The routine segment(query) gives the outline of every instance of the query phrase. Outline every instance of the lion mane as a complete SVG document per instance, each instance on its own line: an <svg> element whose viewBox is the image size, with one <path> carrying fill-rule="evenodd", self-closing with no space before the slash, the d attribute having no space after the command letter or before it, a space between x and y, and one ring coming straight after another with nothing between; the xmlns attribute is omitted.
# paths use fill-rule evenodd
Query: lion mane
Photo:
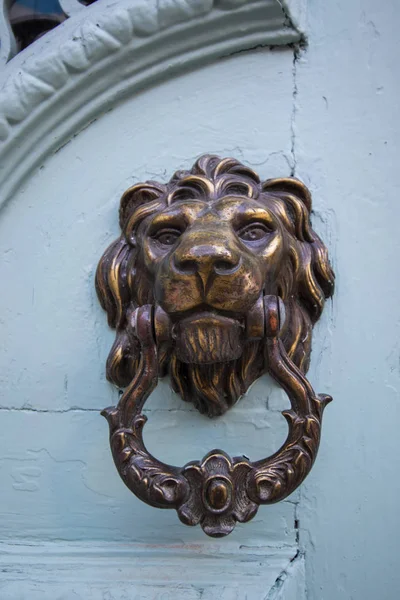
<svg viewBox="0 0 400 600"><path fill-rule="evenodd" d="M149 216L162 210L178 200L214 200L230 194L256 198L268 207L283 225L288 251L286 260L277 274L277 293L285 304L286 318L280 336L286 351L291 359L303 373L307 372L310 361L312 329L322 312L325 300L333 294L334 275L329 263L327 249L310 225L311 199L310 192L304 184L295 178L272 179L262 182L254 171L234 159L207 155L199 158L190 171L177 171L166 185L151 181L135 185L127 190L121 198L119 215L122 235L107 248L98 265L96 276L96 288L101 305L107 313L109 326L116 329L116 338L107 359L107 378L119 387L126 387L132 379L139 362L139 345L126 326L130 315L137 306L154 303L153 283L143 264L140 245L137 241L135 234L140 223ZM241 357L231 362L202 365L182 363L170 348L159 348L159 374L164 377L169 371L173 388L184 400L193 402L200 412L219 415L235 403L255 380L266 371L263 348L265 341L252 341L247 343ZM211 413L209 406L221 406Z"/></svg>

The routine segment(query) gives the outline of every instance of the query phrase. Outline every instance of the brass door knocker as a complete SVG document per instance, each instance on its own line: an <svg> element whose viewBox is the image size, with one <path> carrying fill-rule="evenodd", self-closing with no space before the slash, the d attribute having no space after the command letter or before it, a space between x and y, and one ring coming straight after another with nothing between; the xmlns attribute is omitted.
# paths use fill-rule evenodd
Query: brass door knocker
<svg viewBox="0 0 400 600"><path fill-rule="evenodd" d="M234 159L205 155L196 162L191 171L177 171L167 185L151 182L135 185L123 194L120 206L121 236L105 252L99 263L96 276L96 288L102 306L107 311L109 325L116 329L116 339L107 361L107 378L118 386L126 388L117 406L102 411L110 425L110 443L115 463L122 479L132 492L146 503L159 508L175 508L182 522L188 525L200 524L207 535L217 537L229 534L238 522L248 522L257 512L259 505L280 501L293 492L309 473L318 452L323 408L332 399L326 395L316 395L305 376L309 365L312 329L321 314L325 299L333 294L334 278L325 247L310 225L311 198L307 187L295 178L274 179L261 183L256 173ZM146 419L141 410L160 377L169 372L174 390L211 417L220 415L233 406L253 382L265 372L269 372L290 397L291 410L282 412L290 425L286 442L273 456L253 462L243 456L231 458L221 450L213 450L201 460L177 467L162 463L150 454L143 443L142 432Z"/></svg>

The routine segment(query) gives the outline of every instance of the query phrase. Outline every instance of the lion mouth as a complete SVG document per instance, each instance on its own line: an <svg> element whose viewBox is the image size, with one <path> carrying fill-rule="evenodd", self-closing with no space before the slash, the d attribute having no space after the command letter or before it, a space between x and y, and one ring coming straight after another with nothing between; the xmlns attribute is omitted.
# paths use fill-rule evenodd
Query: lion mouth
<svg viewBox="0 0 400 600"><path fill-rule="evenodd" d="M218 318L223 317L240 322L244 321L245 313L240 313L229 310L223 310L223 309L214 307L213 304L200 302L191 308L181 311L171 312L167 310L166 311L173 322L177 323L190 318L199 318L206 315Z"/></svg>
<svg viewBox="0 0 400 600"><path fill-rule="evenodd" d="M209 312L201 312L183 318L173 326L173 337L175 338L177 358L184 363L201 364L210 364L218 362L228 362L240 358L243 351L243 325L236 319L222 315Z"/></svg>

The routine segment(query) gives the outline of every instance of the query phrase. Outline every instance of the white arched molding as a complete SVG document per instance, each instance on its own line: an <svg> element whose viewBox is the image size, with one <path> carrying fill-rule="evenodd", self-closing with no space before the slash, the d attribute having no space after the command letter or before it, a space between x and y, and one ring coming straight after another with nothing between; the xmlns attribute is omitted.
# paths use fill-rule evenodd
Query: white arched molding
<svg viewBox="0 0 400 600"><path fill-rule="evenodd" d="M85 11L87 7L82 3L78 0L59 0L59 2L64 13L68 16Z"/></svg>
<svg viewBox="0 0 400 600"><path fill-rule="evenodd" d="M0 0L0 68L12 58L17 53L17 44L10 24L9 15L9 10L13 0Z"/></svg>
<svg viewBox="0 0 400 600"><path fill-rule="evenodd" d="M120 100L162 79L170 77L180 71L235 52L263 45L283 45L300 41L303 35L291 19L287 3L273 0L122 0L118 2L99 0L95 4L71 16L68 20L38 40L11 60L0 73L0 205L9 199L23 180L42 162L45 156L61 147L68 139L98 116L112 107Z"/></svg>

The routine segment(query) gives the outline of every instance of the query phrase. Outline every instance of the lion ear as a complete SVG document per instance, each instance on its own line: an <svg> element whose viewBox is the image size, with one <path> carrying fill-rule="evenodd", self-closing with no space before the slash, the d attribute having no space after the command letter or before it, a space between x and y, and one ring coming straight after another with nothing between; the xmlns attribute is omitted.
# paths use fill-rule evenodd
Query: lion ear
<svg viewBox="0 0 400 600"><path fill-rule="evenodd" d="M282 192L294 195L301 199L309 213L311 210L312 204L311 195L309 189L299 180L296 178L290 177L288 178L281 178L269 179L264 182L262 186L263 191L278 192Z"/></svg>
<svg viewBox="0 0 400 600"><path fill-rule="evenodd" d="M164 186L156 182L148 181L150 182L136 184L125 191L121 198L119 213L119 220L121 229L123 229L133 212L141 205L152 201L158 198L166 192L165 186Z"/></svg>

